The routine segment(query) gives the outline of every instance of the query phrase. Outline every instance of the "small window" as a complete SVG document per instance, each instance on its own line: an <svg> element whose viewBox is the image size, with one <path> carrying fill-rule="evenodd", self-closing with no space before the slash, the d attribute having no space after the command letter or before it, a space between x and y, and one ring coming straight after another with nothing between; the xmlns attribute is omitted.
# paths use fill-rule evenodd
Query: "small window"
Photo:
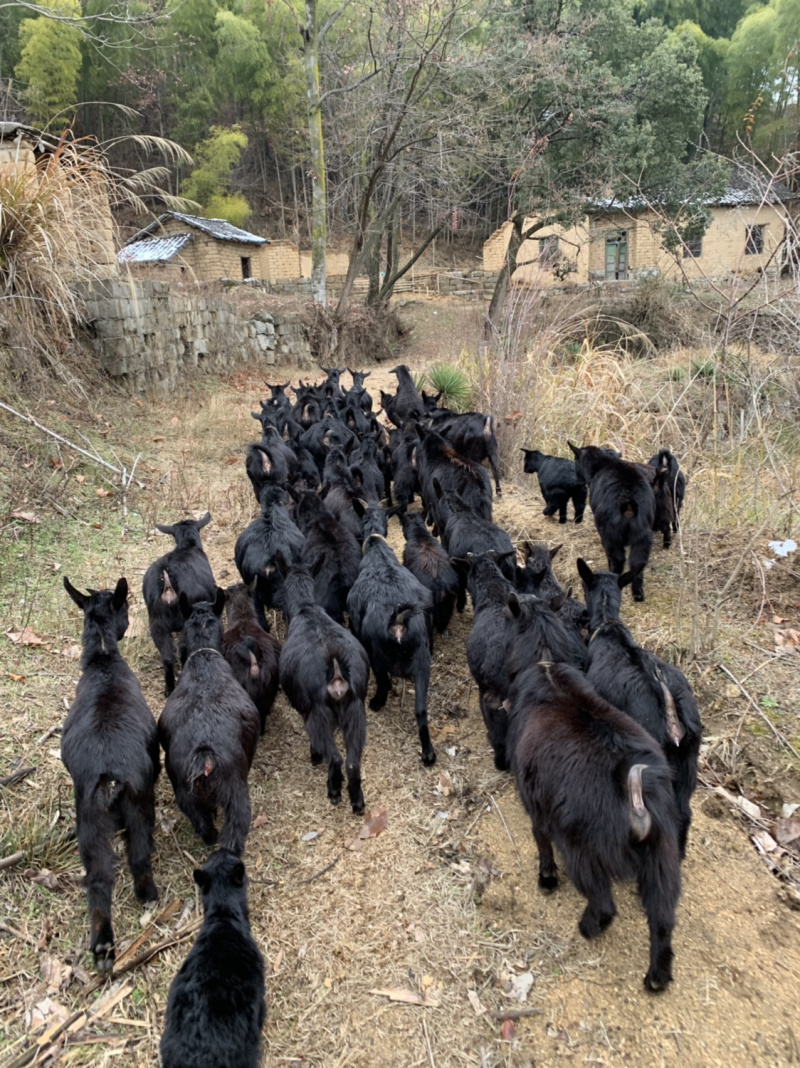
<svg viewBox="0 0 800 1068"><path fill-rule="evenodd" d="M745 254L750 255L754 254L759 255L763 253L764 249L764 232L766 228L765 224L746 226L746 241Z"/></svg>
<svg viewBox="0 0 800 1068"><path fill-rule="evenodd" d="M560 258L560 245L558 236L552 235L538 239L539 250L538 261L539 265L542 269L549 270L556 266Z"/></svg>
<svg viewBox="0 0 800 1068"><path fill-rule="evenodd" d="M251 257L241 257L242 279L248 279L252 277L251 268Z"/></svg>
<svg viewBox="0 0 800 1068"><path fill-rule="evenodd" d="M683 259L691 258L696 259L701 257L702 253L702 237L688 238L684 240L683 247Z"/></svg>

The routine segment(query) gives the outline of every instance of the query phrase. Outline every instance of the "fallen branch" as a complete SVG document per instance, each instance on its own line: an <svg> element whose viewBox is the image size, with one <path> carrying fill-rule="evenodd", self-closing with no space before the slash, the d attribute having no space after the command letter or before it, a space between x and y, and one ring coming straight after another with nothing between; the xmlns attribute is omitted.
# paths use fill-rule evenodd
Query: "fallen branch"
<svg viewBox="0 0 800 1068"><path fill-rule="evenodd" d="M21 768L0 780L0 787L8 786L24 779L35 772L37 770L36 766L28 766L30 767Z"/></svg>
<svg viewBox="0 0 800 1068"><path fill-rule="evenodd" d="M522 859L518 849L509 829L502 812L499 806L493 796L489 795L491 802L499 815L507 835L516 854L519 865L522 867Z"/></svg>
<svg viewBox="0 0 800 1068"><path fill-rule="evenodd" d="M338 863L341 858L342 854L339 854L333 861L310 877L300 881L299 885L305 885L317 879L329 871Z"/></svg>
<svg viewBox="0 0 800 1068"><path fill-rule="evenodd" d="M769 727L780 744L786 747L800 761L800 754L791 744L766 715L748 692L739 681L729 670L726 666L719 662L718 668L730 678L748 701L752 707L759 715Z"/></svg>
<svg viewBox="0 0 800 1068"><path fill-rule="evenodd" d="M25 856L25 851L22 850L0 859L0 870L12 867L21 861Z"/></svg>
<svg viewBox="0 0 800 1068"><path fill-rule="evenodd" d="M74 444L67 439L39 423L29 415L22 414L4 403L0 402L0 408L25 421L65 445L81 454L93 462L101 465L116 474L124 478L124 469L119 469L101 457Z"/></svg>
<svg viewBox="0 0 800 1068"><path fill-rule="evenodd" d="M493 1019L497 1021L510 1020L514 1020L543 1014L544 1009L528 1007L530 1008L511 1009L505 1010L497 1010L492 1013Z"/></svg>

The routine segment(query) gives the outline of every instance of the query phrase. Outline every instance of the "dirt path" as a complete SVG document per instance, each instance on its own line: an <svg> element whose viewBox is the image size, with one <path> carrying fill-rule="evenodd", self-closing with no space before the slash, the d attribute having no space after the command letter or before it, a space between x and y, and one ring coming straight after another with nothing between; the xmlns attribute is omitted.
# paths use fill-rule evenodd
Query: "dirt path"
<svg viewBox="0 0 800 1068"><path fill-rule="evenodd" d="M280 696L250 774L254 821L246 850L253 929L267 957L269 1018L265 1034L265 1064L362 1068L585 1064L732 1066L799 1064L800 913L788 908L745 831L718 796L702 788L697 793L675 941L675 983L657 998L641 986L647 960L647 926L632 887L617 888L618 918L598 942L586 943L577 932L582 899L568 883L548 898L536 890L536 850L510 776L495 771L464 653L472 617L468 608L436 646L429 707L439 762L430 770L420 764L411 688L398 684L383 712L370 714L363 772L367 808L387 811L387 829L355 851L346 846L362 824L343 806L333 810L326 799L324 770L311 767L302 721ZM140 408L109 398L104 414L126 447L144 451L140 469L146 486L133 500L124 538L118 509L97 498L88 483L83 527L62 519L42 526L3 557L7 578L2 604L8 629L22 620L21 600L34 598L27 619L45 646L14 651L0 690L5 707L0 773L28 754L38 773L3 793L11 824L25 842L73 825L70 785L53 739L36 741L63 718L63 699L71 700L79 667L62 651L75 643L79 622L60 586L62 573L79 586L108 584L124 571L134 592L131 630L123 646L155 714L163 707L161 672L148 636L139 577L168 540L153 534L154 523L209 509L215 518L203 535L218 582L234 582L233 543L257 509L240 460L256 428L249 414L263 388L259 375L243 374L215 391L199 391L177 407L161 403ZM0 872L0 1044L14 1055L28 1043L26 1018L33 1009L48 1024L90 1005L98 995L88 992L86 919L76 850L70 842L37 853L37 867ZM167 991L189 943L181 943L134 970L117 1006L54 1050L56 1064L154 1066ZM179 898L177 911L149 941L157 941L195 913L192 867L206 855L178 810L163 774L158 791L156 879L164 906ZM495 515L514 537L565 543L555 562L557 575L570 582L578 554L599 566L602 552L592 525L563 528L543 518L538 494L529 485L508 486ZM655 554L647 609L626 601L623 612L644 643L660 609L659 583L669 583L671 558ZM146 926L122 866L115 891L115 915L120 949ZM457 354L465 312L443 302L444 343L420 342L415 367ZM535 1010L503 1035L494 1014L510 1007ZM505 989L529 973L532 983L524 1005L511 1000ZM430 1007L391 1002L382 990L411 992L425 997ZM373 393L394 379L381 367L367 383ZM397 550L403 542L398 521L392 519L389 539ZM33 882L42 867L56 882Z"/></svg>

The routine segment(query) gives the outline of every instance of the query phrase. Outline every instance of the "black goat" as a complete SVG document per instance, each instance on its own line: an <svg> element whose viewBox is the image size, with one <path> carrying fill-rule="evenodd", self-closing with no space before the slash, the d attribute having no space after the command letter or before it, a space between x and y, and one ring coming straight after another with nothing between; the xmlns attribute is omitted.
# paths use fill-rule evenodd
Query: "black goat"
<svg viewBox="0 0 800 1068"><path fill-rule="evenodd" d="M511 582L515 576L515 551L509 535L504 529L476 514L458 493L444 493L438 479L434 479L433 488L437 505L437 521L440 525L442 542L451 559L466 559L470 554L475 556L494 551L501 559L501 570ZM463 571L459 570L460 587L457 597L457 609L462 612L465 603L466 580Z"/></svg>
<svg viewBox="0 0 800 1068"><path fill-rule="evenodd" d="M355 440L355 434L344 423L340 422L337 416L328 415L312 426L300 437L299 444L311 454L316 462L321 481L329 450L338 446L347 454Z"/></svg>
<svg viewBox="0 0 800 1068"><path fill-rule="evenodd" d="M381 391L382 407L390 421L398 428L402 427L409 418L424 418L426 413L424 404L417 390L409 368L405 365L399 365L390 372L397 375L398 381L398 390L396 395L392 396Z"/></svg>
<svg viewBox="0 0 800 1068"><path fill-rule="evenodd" d="M681 857L685 856L691 813L690 801L697 784L697 766L702 730L698 708L686 677L679 669L640 647L619 618L622 588L632 580L631 572L621 576L601 571L594 572L581 558L576 564L585 590L592 634L589 646L588 678L600 696L631 716L660 744L674 773L674 786L678 815L678 834Z"/></svg>
<svg viewBox="0 0 800 1068"><path fill-rule="evenodd" d="M506 656L510 628L507 605L513 590L511 583L501 573L492 553L469 557L470 582L474 619L472 629L466 643L467 663L479 690L479 702L489 741L494 751L495 766L499 770L506 770L510 767L506 750L508 677L506 666Z"/></svg>
<svg viewBox="0 0 800 1068"><path fill-rule="evenodd" d="M237 681L222 652L222 626L220 618L225 604L225 592L217 587L215 602L201 601L192 606L182 593L178 605L185 619L185 633L189 654L177 687L167 700L158 722L158 736L165 753L165 765L179 806L205 844L214 845L218 836L214 823L218 806L225 816L219 844L238 855L242 853L250 826L251 810L247 779L255 752L260 728L259 714L253 702Z"/></svg>
<svg viewBox="0 0 800 1068"><path fill-rule="evenodd" d="M295 508L295 521L306 537L300 560L308 569L314 581L315 599L336 622L343 625L347 596L358 575L361 559L360 545L354 534L335 518L328 510L325 503L317 494L308 492L301 495Z"/></svg>
<svg viewBox="0 0 800 1068"><path fill-rule="evenodd" d="M175 652L172 634L183 631L184 621L178 606L179 594L185 593L190 604L200 600L213 600L216 588L214 577L207 557L203 549L199 531L211 521L210 512L200 520L184 520L172 525L157 524L157 529L175 538L175 548L151 564L144 575L142 588L143 596L148 612L150 635L161 657L165 680L165 695L169 696L175 686ZM181 636L180 648L181 658L185 660L185 644Z"/></svg>
<svg viewBox="0 0 800 1068"><path fill-rule="evenodd" d="M394 431L390 446L391 456L390 473L393 481L394 499L396 503L396 511L402 513L414 499L416 493L421 492L416 461L416 450L419 443L417 424L409 420L400 431Z"/></svg>
<svg viewBox="0 0 800 1068"><path fill-rule="evenodd" d="M361 776L361 757L366 738L366 715L364 706L369 680L369 662L363 646L316 603L313 579L307 567L297 563L290 571L283 557L279 557L278 564L283 569L289 627L281 656L281 684L289 701L302 717L310 742L311 762L315 765L325 761L328 765L328 797L333 804L340 804L343 781L342 759L335 742L334 731L337 726L341 728L345 742L348 792L353 811L358 814L365 810Z"/></svg>
<svg viewBox="0 0 800 1068"><path fill-rule="evenodd" d="M299 388L292 387L296 400L292 410L292 417L294 421L304 432L321 420L321 406L317 388L312 384L305 384L299 379Z"/></svg>
<svg viewBox="0 0 800 1068"><path fill-rule="evenodd" d="M584 640L588 640L588 630L589 620L586 606L572 595L572 586L566 592L556 579L552 566L552 560L560 549L560 545L552 549L541 543L534 545L529 542L524 542L525 566L516 568L515 584L518 592L525 594L534 594L540 599L546 600L564 594L566 598L562 606L558 609L557 614L564 625L572 629Z"/></svg>
<svg viewBox="0 0 800 1068"><path fill-rule="evenodd" d="M356 474L351 471L343 449L338 446L331 448L326 460L321 495L330 514L356 538L361 541L361 514L363 507L358 504L362 499L363 488Z"/></svg>
<svg viewBox="0 0 800 1068"><path fill-rule="evenodd" d="M494 478L496 493L499 498L502 494L499 475L499 451L494 429L494 416L476 412L458 413L443 409L435 408L431 415L432 425L444 438L450 442L458 454L477 463L488 460Z"/></svg>
<svg viewBox="0 0 800 1068"><path fill-rule="evenodd" d="M363 411L368 412L372 412L372 397L366 390L364 383L365 379L370 376L371 372L354 372L348 368L353 380L353 387L351 392L358 392L359 403Z"/></svg>
<svg viewBox="0 0 800 1068"><path fill-rule="evenodd" d="M154 785L160 770L159 751L155 720L143 697L138 679L119 653L118 644L128 628L127 580L121 577L113 591L79 593L65 576L63 582L67 593L84 614L82 674L62 730L61 757L74 783L78 845L84 869L90 919L90 945L98 971L111 971L115 954L111 915L111 901L114 878L113 834L122 827L126 833L128 860L137 899L143 903L155 901L158 895L152 876L153 831L155 822Z"/></svg>
<svg viewBox="0 0 800 1068"><path fill-rule="evenodd" d="M338 369L321 367L321 369L327 376L326 380L320 388L320 391L323 398L333 399L337 401L345 399L340 384L340 376L345 372L346 368Z"/></svg>
<svg viewBox="0 0 800 1068"><path fill-rule="evenodd" d="M544 664L528 669L513 682L510 698L509 737L512 767L520 794L530 818L539 855L539 888L553 891L558 881L553 844L559 849L568 875L588 903L578 926L584 938L597 937L612 921L616 911L612 893L612 880L636 879L650 929L650 963L644 982L648 991L662 991L672 979L672 934L681 885L676 811L669 770L662 752L648 733L624 713L603 700L580 672L565 664Z"/></svg>
<svg viewBox="0 0 800 1068"><path fill-rule="evenodd" d="M653 541L653 526L655 514L655 496L647 478L635 465L609 455L607 451L595 446L578 448L569 442L576 459L575 464L578 475L590 488L590 502L596 527L607 557L609 569L619 575L625 570L626 546L630 546L629 569L636 574L632 581L633 598L637 601L645 601L643 571L649 559Z"/></svg>
<svg viewBox="0 0 800 1068"><path fill-rule="evenodd" d="M563 524L567 523L567 505L572 500L574 511L574 523L580 523L583 518L587 497L587 488L577 474L574 461L545 454L537 450L522 449L525 458L523 469L525 473L537 473L541 493L546 505L543 514L549 517L559 512L559 522Z"/></svg>
<svg viewBox="0 0 800 1068"><path fill-rule="evenodd" d="M424 764L432 765L437 758L429 734L427 700L431 669L430 647L433 622L433 605L431 593L405 568L401 566L386 540L387 526L386 514L380 505L368 506L363 522L365 540L359 575L348 596L347 607L351 628L366 650L378 684L369 708L376 711L385 705L390 689L390 676L413 679L415 688L415 713Z"/></svg>
<svg viewBox="0 0 800 1068"><path fill-rule="evenodd" d="M160 1046L162 1068L259 1068L261 1061L261 1033L266 1017L264 959L250 931L245 870L241 860L229 851L219 850L212 854L202 868L194 870L194 881L202 892L204 915L203 925L193 946L171 984L167 1003L165 1028Z"/></svg>
<svg viewBox="0 0 800 1068"><path fill-rule="evenodd" d="M264 608L283 608L282 589L282 578L275 564L275 555L279 550L289 559L300 558L305 539L291 518L286 507L284 489L272 483L266 483L262 488L260 500L261 506L261 516L251 522L238 537L234 549L235 563L244 583L248 586L257 581L254 601L257 617L264 630L268 629Z"/></svg>
<svg viewBox="0 0 800 1068"><path fill-rule="evenodd" d="M226 611L228 626L223 635L222 651L233 672L234 676L254 703L259 713L261 734L264 733L267 716L271 710L279 687L279 663L281 644L272 634L266 632L257 620L250 590L241 583L226 589Z"/></svg>
<svg viewBox="0 0 800 1068"><path fill-rule="evenodd" d="M668 449L662 449L648 461L648 465L657 468L667 465L669 472L667 483L670 495L674 503L675 516L673 522L673 532L677 532L679 525L679 514L683 506L686 488L686 479L676 458Z"/></svg>
<svg viewBox="0 0 800 1068"><path fill-rule="evenodd" d="M262 444L251 444L248 450L245 465L247 474L253 488L256 498L260 503L262 487L267 483L271 482L283 486L289 479L289 469L284 457L281 453Z"/></svg>
<svg viewBox="0 0 800 1068"><path fill-rule="evenodd" d="M442 532L438 504L439 494L435 492L434 482L438 481L445 493L458 493L471 512L480 518L490 521L492 517L492 488L488 471L481 465L459 455L450 443L437 432L420 425L418 431L421 440L416 448L416 464L423 498L427 511L434 520L437 534Z"/></svg>
<svg viewBox="0 0 800 1068"><path fill-rule="evenodd" d="M401 518L403 531L406 541L403 554L403 564L421 584L430 591L433 602L433 617L435 629L441 634L447 629L453 614L459 586L459 575L439 542L426 528L421 512L404 513Z"/></svg>
<svg viewBox="0 0 800 1068"><path fill-rule="evenodd" d="M365 434L358 447L353 449L349 457L350 469L351 474L360 486L360 497L368 501L379 502L384 496L388 496L388 489L385 471L380 466L380 450L377 442L371 434Z"/></svg>

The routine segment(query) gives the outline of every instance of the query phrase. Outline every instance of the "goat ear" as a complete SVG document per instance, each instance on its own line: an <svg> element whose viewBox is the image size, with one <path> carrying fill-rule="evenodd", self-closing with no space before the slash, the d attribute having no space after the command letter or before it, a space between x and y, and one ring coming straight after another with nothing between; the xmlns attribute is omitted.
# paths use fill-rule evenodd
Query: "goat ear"
<svg viewBox="0 0 800 1068"><path fill-rule="evenodd" d="M573 444L570 440L568 443L569 447L576 457L580 456L581 449Z"/></svg>
<svg viewBox="0 0 800 1068"><path fill-rule="evenodd" d="M200 888L202 892L206 892L210 888L211 880L209 874L202 869L195 869L193 872L194 883Z"/></svg>
<svg viewBox="0 0 800 1068"><path fill-rule="evenodd" d="M301 495L289 482L283 483L283 488L289 495L295 503L299 502Z"/></svg>
<svg viewBox="0 0 800 1068"><path fill-rule="evenodd" d="M577 563L577 569L580 577L588 589L592 589L594 582L594 574L589 566L582 558L578 558Z"/></svg>
<svg viewBox="0 0 800 1068"><path fill-rule="evenodd" d="M259 421L261 421L262 417L262 413L251 412L251 417Z"/></svg>
<svg viewBox="0 0 800 1068"><path fill-rule="evenodd" d="M562 592L550 598L548 602L548 606L553 612L557 612L563 605L566 602L568 594L562 591Z"/></svg>
<svg viewBox="0 0 800 1068"><path fill-rule="evenodd" d="M126 577L121 577L118 581L112 597L112 606L117 612L127 600L128 592L128 585Z"/></svg>
<svg viewBox="0 0 800 1068"><path fill-rule="evenodd" d="M441 499L443 495L443 492L441 484L437 478L433 478L433 488L437 499Z"/></svg>
<svg viewBox="0 0 800 1068"><path fill-rule="evenodd" d="M245 869L244 864L240 861L238 861L233 868L231 872L231 880L234 886L238 888L242 887L244 885L245 877Z"/></svg>
<svg viewBox="0 0 800 1068"><path fill-rule="evenodd" d="M216 595L213 606L214 613L218 618L222 614L226 601L226 595L225 590L218 586L216 587Z"/></svg>
<svg viewBox="0 0 800 1068"><path fill-rule="evenodd" d="M645 566L645 563L641 563L624 574L618 576L617 581L619 588L622 589L631 583L643 570Z"/></svg>
<svg viewBox="0 0 800 1068"><path fill-rule="evenodd" d="M162 533L174 536L175 532L175 525L156 524L156 529Z"/></svg>
<svg viewBox="0 0 800 1068"><path fill-rule="evenodd" d="M181 591L179 598L179 608L182 615L185 619L189 618L192 612L192 607L185 592Z"/></svg>
<svg viewBox="0 0 800 1068"><path fill-rule="evenodd" d="M521 614L521 606L516 593L511 592L508 598L507 605L513 617L518 619Z"/></svg>
<svg viewBox="0 0 800 1068"><path fill-rule="evenodd" d="M286 559L286 558L281 550L277 550L273 558L273 562L281 576L284 580L289 571L289 564Z"/></svg>
<svg viewBox="0 0 800 1068"><path fill-rule="evenodd" d="M550 550L550 556L551 560L556 556L559 551L563 546L563 543L562 543Z"/></svg>
<svg viewBox="0 0 800 1068"><path fill-rule="evenodd" d="M66 591L75 604L84 612L86 607L91 598L74 588L65 575L62 580Z"/></svg>
<svg viewBox="0 0 800 1068"><path fill-rule="evenodd" d="M198 531L204 528L211 520L211 515L208 511L201 519L195 521L195 525Z"/></svg>
<svg viewBox="0 0 800 1068"><path fill-rule="evenodd" d="M524 557L526 565L528 561L533 554L534 550L534 546L530 541L526 540L524 543Z"/></svg>
<svg viewBox="0 0 800 1068"><path fill-rule="evenodd" d="M363 519L368 506L367 502L359 498L357 498L352 501L352 506L357 515L361 519Z"/></svg>

